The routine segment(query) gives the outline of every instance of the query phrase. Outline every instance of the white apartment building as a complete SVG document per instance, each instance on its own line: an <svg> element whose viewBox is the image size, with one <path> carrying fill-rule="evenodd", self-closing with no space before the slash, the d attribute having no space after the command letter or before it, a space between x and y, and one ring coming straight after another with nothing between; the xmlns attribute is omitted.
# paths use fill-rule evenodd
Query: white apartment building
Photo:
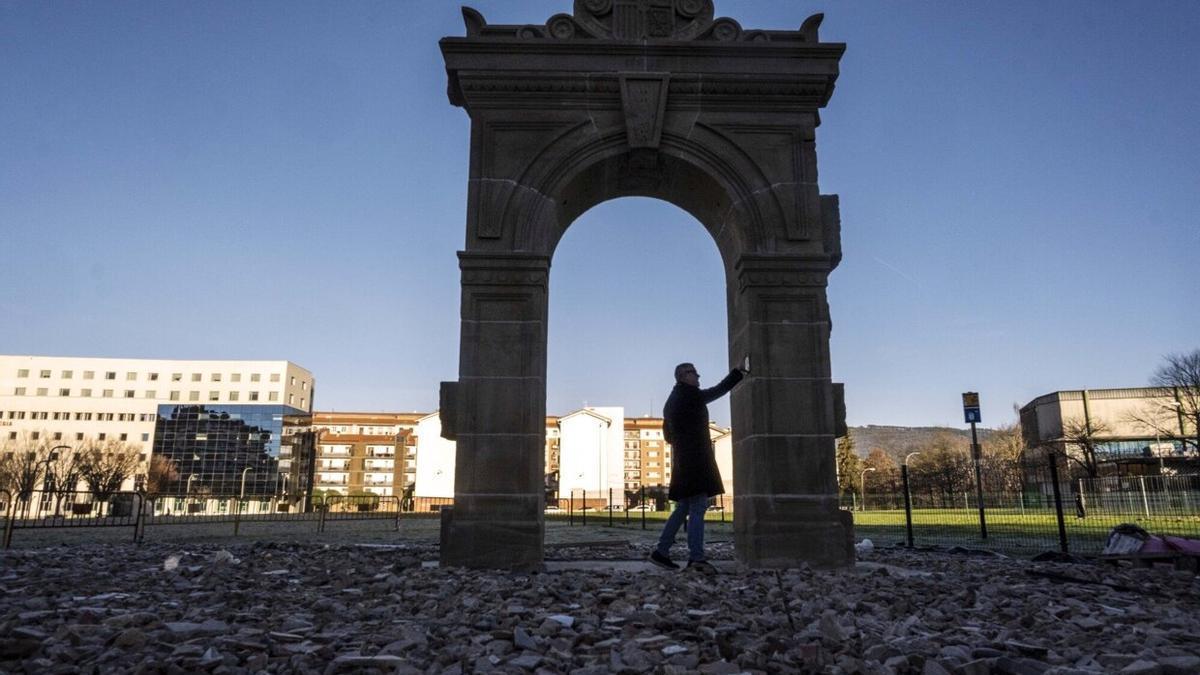
<svg viewBox="0 0 1200 675"><path fill-rule="evenodd" d="M581 498L608 504L611 491L613 504L623 504L625 495L624 407L590 407L565 415L557 421L561 431L559 462L559 495L564 498L576 493Z"/></svg>
<svg viewBox="0 0 1200 675"><path fill-rule="evenodd" d="M15 452L40 441L71 447L86 439L124 441L141 453L139 473L145 473L151 452L160 406L279 406L311 413L315 378L309 371L288 361L208 360L176 360L0 355L0 452ZM134 482L131 477L122 488L131 490Z"/></svg>

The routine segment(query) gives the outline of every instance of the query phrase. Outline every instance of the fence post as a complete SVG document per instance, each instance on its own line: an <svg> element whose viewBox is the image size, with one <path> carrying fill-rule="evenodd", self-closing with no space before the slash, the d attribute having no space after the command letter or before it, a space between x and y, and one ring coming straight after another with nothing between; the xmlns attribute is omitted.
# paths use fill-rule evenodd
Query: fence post
<svg viewBox="0 0 1200 675"><path fill-rule="evenodd" d="M1052 483L1052 488L1061 550L1064 554L1068 552L1068 542L1066 533L1058 471L1056 454L1050 451L1048 455L1050 475Z"/></svg>
<svg viewBox="0 0 1200 675"><path fill-rule="evenodd" d="M325 530L325 525L326 515L329 505L328 499L324 497L318 507L319 512L318 525L318 533L323 533Z"/></svg>
<svg viewBox="0 0 1200 675"><path fill-rule="evenodd" d="M568 507L569 519L569 526L573 526L574 522L574 512L573 489L569 491Z"/></svg>
<svg viewBox="0 0 1200 675"><path fill-rule="evenodd" d="M609 490L608 507L608 526L611 527L613 526L613 490L610 486Z"/></svg>
<svg viewBox="0 0 1200 675"><path fill-rule="evenodd" d="M912 513L907 462L901 465L902 481L906 528L906 540L908 548L912 548L914 544L912 521Z"/></svg>
<svg viewBox="0 0 1200 675"><path fill-rule="evenodd" d="M587 505L586 489L581 489L582 500L581 511L581 526L586 527Z"/></svg>
<svg viewBox="0 0 1200 675"><path fill-rule="evenodd" d="M719 498L720 500L720 508L721 522L724 523L725 521L725 511L724 498L724 494L721 494Z"/></svg>
<svg viewBox="0 0 1200 675"><path fill-rule="evenodd" d="M393 496L392 499L395 500L395 516L394 521L395 531L399 532L400 530L401 515L402 503L398 498Z"/></svg>
<svg viewBox="0 0 1200 675"><path fill-rule="evenodd" d="M644 531L646 528L646 506L647 508L645 493L645 486L643 483L640 487L641 495L639 505L641 516L641 527Z"/></svg>
<svg viewBox="0 0 1200 675"><path fill-rule="evenodd" d="M10 549L13 526L13 521L15 514L15 505L13 492L3 491L6 496L6 503L8 508L3 535L3 549Z"/></svg>
<svg viewBox="0 0 1200 675"><path fill-rule="evenodd" d="M144 516L146 501L146 493L142 491L135 492L138 502L138 508L135 521L134 530L134 542L138 544L142 543L144 532Z"/></svg>
<svg viewBox="0 0 1200 675"><path fill-rule="evenodd" d="M1142 498L1145 516L1148 520L1150 517L1150 511L1148 503L1144 476L1139 476L1140 487Z"/></svg>
<svg viewBox="0 0 1200 675"><path fill-rule="evenodd" d="M234 536L238 536L240 528L240 519L242 502L240 498L235 500L234 519Z"/></svg>

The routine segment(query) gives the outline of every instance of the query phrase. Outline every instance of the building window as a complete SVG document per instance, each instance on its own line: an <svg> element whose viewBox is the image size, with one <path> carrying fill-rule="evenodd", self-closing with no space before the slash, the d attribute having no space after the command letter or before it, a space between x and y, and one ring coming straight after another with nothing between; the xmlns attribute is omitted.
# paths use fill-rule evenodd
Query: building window
<svg viewBox="0 0 1200 675"><path fill-rule="evenodd" d="M83 397L91 397L92 393L92 389L82 389L79 394Z"/></svg>
<svg viewBox="0 0 1200 675"><path fill-rule="evenodd" d="M119 436L119 440L122 441L127 441L128 435L127 433L121 433Z"/></svg>
<svg viewBox="0 0 1200 675"><path fill-rule="evenodd" d="M125 390L124 393L124 398L134 398L135 396L135 391L133 390Z"/></svg>
<svg viewBox="0 0 1200 675"><path fill-rule="evenodd" d="M68 388L61 388L59 391L59 395L63 397L69 397L70 395L70 389Z"/></svg>
<svg viewBox="0 0 1200 675"><path fill-rule="evenodd" d="M273 382L279 382L280 380L280 374L276 373L274 373L270 375L270 381Z"/></svg>
<svg viewBox="0 0 1200 675"><path fill-rule="evenodd" d="M127 372L127 373L126 377L127 381L134 381L138 378L136 372Z"/></svg>
<svg viewBox="0 0 1200 675"><path fill-rule="evenodd" d="M182 373L172 373L171 377L171 381L174 382L178 382L182 381L182 377L183 377Z"/></svg>
<svg viewBox="0 0 1200 675"><path fill-rule="evenodd" d="M26 387L16 387L14 390L14 395L18 396L22 396L26 395Z"/></svg>
<svg viewBox="0 0 1200 675"><path fill-rule="evenodd" d="M41 370L40 373L40 378L45 379L49 379L51 376L51 371L49 370Z"/></svg>
<svg viewBox="0 0 1200 675"><path fill-rule="evenodd" d="M40 437L40 432L36 431L30 433L31 440L32 439L37 441Z"/></svg>
<svg viewBox="0 0 1200 675"><path fill-rule="evenodd" d="M46 396L48 392L47 388L37 388L36 393L37 396Z"/></svg>
<svg viewBox="0 0 1200 675"><path fill-rule="evenodd" d="M98 433L97 435L97 439L101 441L103 441L107 439L107 434L105 433Z"/></svg>
<svg viewBox="0 0 1200 675"><path fill-rule="evenodd" d="M159 377L159 374L153 372L148 374L148 377L150 381L157 381Z"/></svg>
<svg viewBox="0 0 1200 675"><path fill-rule="evenodd" d="M199 391L189 391L189 401L199 401Z"/></svg>
<svg viewBox="0 0 1200 675"><path fill-rule="evenodd" d="M275 391L271 391L268 395L270 401L278 401L279 397L279 392ZM289 403L291 403L290 399L291 395L289 395Z"/></svg>
<svg viewBox="0 0 1200 675"><path fill-rule="evenodd" d="M201 374L197 373L193 373L192 375L191 373L191 381L196 382L197 382L201 381Z"/></svg>
<svg viewBox="0 0 1200 675"><path fill-rule="evenodd" d="M229 393L229 400L232 401L238 401L239 399L239 392L235 391Z"/></svg>
<svg viewBox="0 0 1200 675"><path fill-rule="evenodd" d="M252 382L259 382L260 380L260 374L256 373L252 374L251 373L250 380Z"/></svg>
<svg viewBox="0 0 1200 675"><path fill-rule="evenodd" d="M219 391L210 391L208 397L208 401L219 401Z"/></svg>
<svg viewBox="0 0 1200 675"><path fill-rule="evenodd" d="M78 441L82 441L85 435L81 432L77 432L75 435L75 440Z"/></svg>
<svg viewBox="0 0 1200 675"><path fill-rule="evenodd" d="M231 374L231 382L232 382L236 383L241 381L241 374L239 373L235 373Z"/></svg>
<svg viewBox="0 0 1200 675"><path fill-rule="evenodd" d="M83 373L83 379L88 380L94 379L95 373L92 371L85 370Z"/></svg>
<svg viewBox="0 0 1200 675"><path fill-rule="evenodd" d="M16 440L17 438L17 432L14 431L9 433L9 440Z"/></svg>
<svg viewBox="0 0 1200 675"><path fill-rule="evenodd" d="M308 386L308 382L306 381L302 381L301 385L302 391L306 391Z"/></svg>
<svg viewBox="0 0 1200 675"><path fill-rule="evenodd" d="M150 439L150 434L148 433L143 433L142 432L141 437L142 442L148 442Z"/></svg>
<svg viewBox="0 0 1200 675"><path fill-rule="evenodd" d="M222 378L220 373L212 373L210 377L212 382L220 382Z"/></svg>
<svg viewBox="0 0 1200 675"><path fill-rule="evenodd" d="M171 391L169 394L169 400L174 401L180 401L180 391Z"/></svg>
<svg viewBox="0 0 1200 675"><path fill-rule="evenodd" d="M290 380L290 386L294 387L296 383L295 377L291 375Z"/></svg>
<svg viewBox="0 0 1200 675"><path fill-rule="evenodd" d="M255 391L250 391L248 397L250 401L255 401L259 400L259 392Z"/></svg>
<svg viewBox="0 0 1200 675"><path fill-rule="evenodd" d="M55 432L53 436L53 440L62 440L62 433L60 432Z"/></svg>
<svg viewBox="0 0 1200 675"><path fill-rule="evenodd" d="M145 398L152 399L156 398L156 391L154 390L146 390L145 393Z"/></svg>
<svg viewBox="0 0 1200 675"><path fill-rule="evenodd" d="M29 369L19 369L17 372L17 378L27 378L29 375Z"/></svg>
<svg viewBox="0 0 1200 675"><path fill-rule="evenodd" d="M106 398L110 398L113 397L113 390L111 389L106 389L102 391L102 397Z"/></svg>
<svg viewBox="0 0 1200 675"><path fill-rule="evenodd" d="M105 375L105 379L108 380L115 380L116 378L116 372L114 371L106 371Z"/></svg>
<svg viewBox="0 0 1200 675"><path fill-rule="evenodd" d="M73 375L73 370L64 370L61 374L62 379L72 379Z"/></svg>
<svg viewBox="0 0 1200 675"><path fill-rule="evenodd" d="M301 400L300 407L301 409L305 409L306 405L306 399L302 397Z"/></svg>

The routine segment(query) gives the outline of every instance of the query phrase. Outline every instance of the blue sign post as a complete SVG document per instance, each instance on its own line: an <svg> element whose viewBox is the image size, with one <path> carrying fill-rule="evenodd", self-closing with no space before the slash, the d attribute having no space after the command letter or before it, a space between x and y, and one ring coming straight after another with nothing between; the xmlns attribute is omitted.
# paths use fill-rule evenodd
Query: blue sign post
<svg viewBox="0 0 1200 675"><path fill-rule="evenodd" d="M973 461L976 483L977 503L981 534L981 539L987 539L987 532L983 496L981 470L981 449L977 440L976 424L981 422L981 415L979 397L978 392L963 392L962 397L965 422L971 425L971 453Z"/></svg>

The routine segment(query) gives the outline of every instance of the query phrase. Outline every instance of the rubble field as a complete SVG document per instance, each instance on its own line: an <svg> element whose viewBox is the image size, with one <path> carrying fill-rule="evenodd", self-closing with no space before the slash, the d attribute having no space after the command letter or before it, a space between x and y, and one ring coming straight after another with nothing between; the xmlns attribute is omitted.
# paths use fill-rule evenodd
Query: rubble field
<svg viewBox="0 0 1200 675"><path fill-rule="evenodd" d="M1036 562L993 556L876 548L851 569L750 570L736 566L728 541L709 545L722 573L714 576L613 563L643 559L646 542L569 542L547 547L548 572L512 573L437 567L436 543L335 543L239 541L80 543L0 552L0 673L460 673L497 671L515 673L774 673L778 672L967 674L1200 673L1200 581L1192 574L1166 569L1117 568L1090 563ZM594 560L586 569L554 569L556 560Z"/></svg>

